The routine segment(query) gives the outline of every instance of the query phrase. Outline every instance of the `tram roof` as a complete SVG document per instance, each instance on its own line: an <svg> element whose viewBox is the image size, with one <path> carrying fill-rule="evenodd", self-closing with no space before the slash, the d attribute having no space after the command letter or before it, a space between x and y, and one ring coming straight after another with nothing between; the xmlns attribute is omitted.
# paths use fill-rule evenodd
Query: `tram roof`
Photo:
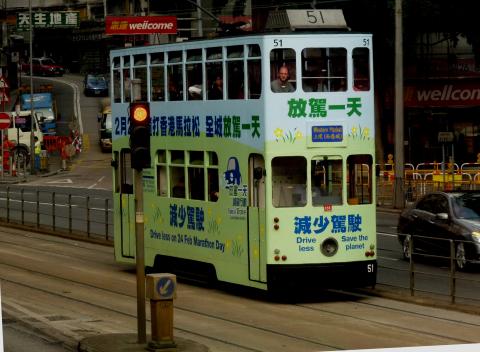
<svg viewBox="0 0 480 352"><path fill-rule="evenodd" d="M216 37L210 38L197 38L191 39L181 42L176 42L140 47L120 48L112 50L113 52L132 53L149 48L154 48L160 46L174 46L180 44L198 43L198 42L215 40L216 41L226 40L246 38L259 38L269 36L293 36L314 34L337 35L368 35L371 33L359 32L352 32L346 23L342 10L338 9L309 9L307 10L278 10L270 13L266 24L266 30L263 32L244 32L240 34L237 30L233 33L225 33Z"/></svg>
<svg viewBox="0 0 480 352"><path fill-rule="evenodd" d="M158 50L159 47L177 47L180 45L185 45L186 47L193 46L196 44L204 42L208 42L214 45L220 45L222 44L213 44L214 42L225 40L228 45L236 45L230 40L235 39L244 39L247 41L250 39L270 37L274 37L301 36L313 34L322 35L344 35L349 36L356 35L371 35L371 33L363 32L358 32L336 31L331 30L325 31L301 30L300 31L290 32L279 32L277 31L257 33L246 33L243 35L234 35L209 38L197 38L181 42L172 42L153 45L124 48L117 48L110 51L115 55L113 56L138 53L138 51L147 52Z"/></svg>

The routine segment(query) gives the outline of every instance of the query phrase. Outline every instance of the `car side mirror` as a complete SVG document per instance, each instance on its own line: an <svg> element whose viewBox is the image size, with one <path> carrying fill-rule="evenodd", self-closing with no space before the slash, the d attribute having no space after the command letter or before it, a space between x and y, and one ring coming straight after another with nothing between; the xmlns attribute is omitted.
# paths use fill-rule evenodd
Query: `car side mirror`
<svg viewBox="0 0 480 352"><path fill-rule="evenodd" d="M435 216L436 219L441 220L448 220L449 217L447 213L437 213Z"/></svg>

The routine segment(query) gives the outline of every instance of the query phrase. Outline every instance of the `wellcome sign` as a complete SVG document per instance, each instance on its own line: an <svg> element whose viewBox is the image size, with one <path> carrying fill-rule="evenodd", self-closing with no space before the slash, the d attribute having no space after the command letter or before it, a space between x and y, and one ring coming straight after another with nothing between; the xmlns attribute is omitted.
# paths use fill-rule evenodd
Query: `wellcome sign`
<svg viewBox="0 0 480 352"><path fill-rule="evenodd" d="M121 17L107 16L105 22L105 33L108 35L123 35L146 34L176 34L177 30L177 20L175 16L125 16Z"/></svg>

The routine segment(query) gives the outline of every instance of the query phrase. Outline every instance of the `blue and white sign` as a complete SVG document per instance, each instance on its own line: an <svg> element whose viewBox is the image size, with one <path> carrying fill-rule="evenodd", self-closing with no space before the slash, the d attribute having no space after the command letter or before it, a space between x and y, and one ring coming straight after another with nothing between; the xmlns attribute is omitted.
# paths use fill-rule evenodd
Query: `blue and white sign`
<svg viewBox="0 0 480 352"><path fill-rule="evenodd" d="M328 125L326 126L312 126L312 142L343 142L343 126L339 125Z"/></svg>
<svg viewBox="0 0 480 352"><path fill-rule="evenodd" d="M161 277L158 281L156 287L157 294L158 294L161 299L172 299L175 291L176 282L174 281L172 277Z"/></svg>

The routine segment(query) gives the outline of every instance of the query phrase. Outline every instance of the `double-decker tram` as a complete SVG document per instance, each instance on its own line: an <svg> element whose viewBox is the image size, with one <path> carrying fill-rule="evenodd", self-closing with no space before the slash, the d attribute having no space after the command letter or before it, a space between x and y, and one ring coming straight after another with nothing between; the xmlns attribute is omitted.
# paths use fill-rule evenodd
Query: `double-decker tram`
<svg viewBox="0 0 480 352"><path fill-rule="evenodd" d="M134 187L129 145L129 105L134 101L148 102L150 111L151 166L143 170L144 245L145 265L159 270L198 274L225 282L267 290L301 284L326 287L365 286L375 285L377 267L375 186L373 169L375 148L372 43L371 34L344 32L292 32L250 35L122 49L111 52L113 139L115 259L121 262L135 262L135 222Z"/></svg>

